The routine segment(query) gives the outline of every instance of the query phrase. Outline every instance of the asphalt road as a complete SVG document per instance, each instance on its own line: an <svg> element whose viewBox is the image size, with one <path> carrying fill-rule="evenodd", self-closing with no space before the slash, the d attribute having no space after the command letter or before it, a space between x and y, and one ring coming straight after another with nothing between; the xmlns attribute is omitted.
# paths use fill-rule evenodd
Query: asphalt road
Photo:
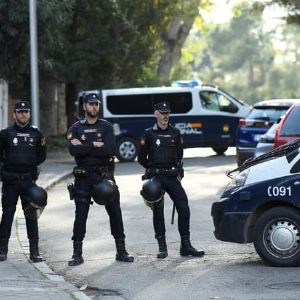
<svg viewBox="0 0 300 300"><path fill-rule="evenodd" d="M157 245L152 226L152 215L150 209L145 206L140 195L142 168L135 162L116 165L116 178L121 194L121 204L126 235L127 249L135 258L135 263L128 264L115 261L115 245L109 229L108 217L104 208L95 204L91 207L87 227L87 232L83 250L85 264L75 267L68 267L67 262L72 254L72 243L71 238L74 214L74 203L68 199L66 185L72 178L57 185L49 192L49 203L40 220L40 229L41 251L50 266L67 280L80 287L93 299L166 299L203 299L250 300L266 299L271 300L300 299L300 279L298 279L298 268L273 268L264 265L256 253L252 244L243 245L220 242L215 239L213 233L213 223L210 214L211 203L218 199L221 191L228 182L225 171L235 167L234 149L229 149L225 156L216 156L211 150L194 149L185 151L185 176L183 183L189 197L191 212L191 237L193 245L206 251L205 258L182 258L179 254L179 236L176 224L170 225L172 206L171 201L167 196L165 202L165 213L169 256L163 260L156 260Z"/></svg>

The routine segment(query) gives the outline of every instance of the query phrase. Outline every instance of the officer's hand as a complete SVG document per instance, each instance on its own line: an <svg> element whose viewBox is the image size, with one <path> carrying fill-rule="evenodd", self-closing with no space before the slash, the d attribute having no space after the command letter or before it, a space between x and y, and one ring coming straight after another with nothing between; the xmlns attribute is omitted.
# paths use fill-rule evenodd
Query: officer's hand
<svg viewBox="0 0 300 300"><path fill-rule="evenodd" d="M80 140L76 139L73 139L70 141L72 145L81 145L82 144Z"/></svg>
<svg viewBox="0 0 300 300"><path fill-rule="evenodd" d="M93 145L95 148L100 147L101 147L105 144L102 142L98 142L94 141L93 144Z"/></svg>

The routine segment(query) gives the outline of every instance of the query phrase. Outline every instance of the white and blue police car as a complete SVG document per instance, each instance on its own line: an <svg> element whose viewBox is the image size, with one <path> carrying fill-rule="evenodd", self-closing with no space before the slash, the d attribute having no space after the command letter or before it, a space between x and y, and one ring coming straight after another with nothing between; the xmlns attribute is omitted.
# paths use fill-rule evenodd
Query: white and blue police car
<svg viewBox="0 0 300 300"><path fill-rule="evenodd" d="M253 242L257 252L264 262L272 266L283 267L300 266L300 140L297 140L256 158L247 161L240 167L227 173L232 179L218 202L212 204L211 212L215 226L214 235L218 240L237 243L249 243ZM235 172L239 172L234 176Z"/></svg>

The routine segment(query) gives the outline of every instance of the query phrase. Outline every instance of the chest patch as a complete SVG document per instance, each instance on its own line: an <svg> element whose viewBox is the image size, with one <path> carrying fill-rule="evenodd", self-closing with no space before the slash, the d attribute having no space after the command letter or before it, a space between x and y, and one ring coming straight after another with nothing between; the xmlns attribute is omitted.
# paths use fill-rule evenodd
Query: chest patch
<svg viewBox="0 0 300 300"><path fill-rule="evenodd" d="M84 133L96 133L97 131L96 127L95 129L84 129Z"/></svg>

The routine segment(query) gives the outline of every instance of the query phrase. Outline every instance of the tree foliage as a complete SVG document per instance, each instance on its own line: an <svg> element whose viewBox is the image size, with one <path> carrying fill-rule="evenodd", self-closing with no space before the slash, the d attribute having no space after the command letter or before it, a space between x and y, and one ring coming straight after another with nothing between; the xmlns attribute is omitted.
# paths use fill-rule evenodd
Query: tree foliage
<svg viewBox="0 0 300 300"><path fill-rule="evenodd" d="M287 21L288 23L299 24L300 24L300 2L297 0L274 0L270 1L267 1L262 4L267 5L272 5L276 4L280 6L285 8L287 12L287 16L285 17L284 17Z"/></svg>
<svg viewBox="0 0 300 300"><path fill-rule="evenodd" d="M198 78L205 82L221 86L237 97L242 99L251 104L260 100L276 98L299 98L300 92L299 82L300 78L299 71L300 51L298 46L300 42L299 26L281 23L271 29L265 27L262 17L264 6L258 5L247 7L245 4L235 7L234 16L230 22L218 25L212 24L207 24L203 27L194 26L186 44L182 51L183 57L172 72L174 79L180 74L184 74L189 78Z"/></svg>
<svg viewBox="0 0 300 300"><path fill-rule="evenodd" d="M0 78L5 78L14 81L22 80L25 76L29 74L29 53L30 49L29 36L29 9L27 0L0 0ZM41 72L45 71L49 69L52 62L50 54L53 49L57 49L62 41L62 37L59 32L61 27L65 25L68 21L68 15L69 15L73 0L57 0L53 1L39 0L37 4L38 18L38 28L39 44L40 62Z"/></svg>
<svg viewBox="0 0 300 300"><path fill-rule="evenodd" d="M242 99L248 99L248 102L254 102L258 100L260 96L259 90L264 86L269 68L272 64L274 57L274 51L271 40L271 35L263 31L261 16L261 11L251 11L249 5L245 4L235 7L235 14L229 24L212 25L204 30L195 30L190 42L193 47L189 50L193 57L189 64L191 74L195 75L201 80L205 82L217 84L223 87L237 96L242 95Z"/></svg>
<svg viewBox="0 0 300 300"><path fill-rule="evenodd" d="M41 77L71 83L81 88L110 87L117 87L139 85L149 85L160 82L156 72L162 64L161 59L165 54L166 42L170 40L170 30L174 29L174 23L188 26L170 41L176 49L175 54L170 63L179 55L181 47L198 12L198 5L206 6L209 0L185 0L145 0L107 0L103 1L93 0L39 0L37 4L39 53L39 68ZM27 0L0 0L0 76L10 80L21 80L29 74L29 12ZM170 66L165 77L168 77Z"/></svg>

